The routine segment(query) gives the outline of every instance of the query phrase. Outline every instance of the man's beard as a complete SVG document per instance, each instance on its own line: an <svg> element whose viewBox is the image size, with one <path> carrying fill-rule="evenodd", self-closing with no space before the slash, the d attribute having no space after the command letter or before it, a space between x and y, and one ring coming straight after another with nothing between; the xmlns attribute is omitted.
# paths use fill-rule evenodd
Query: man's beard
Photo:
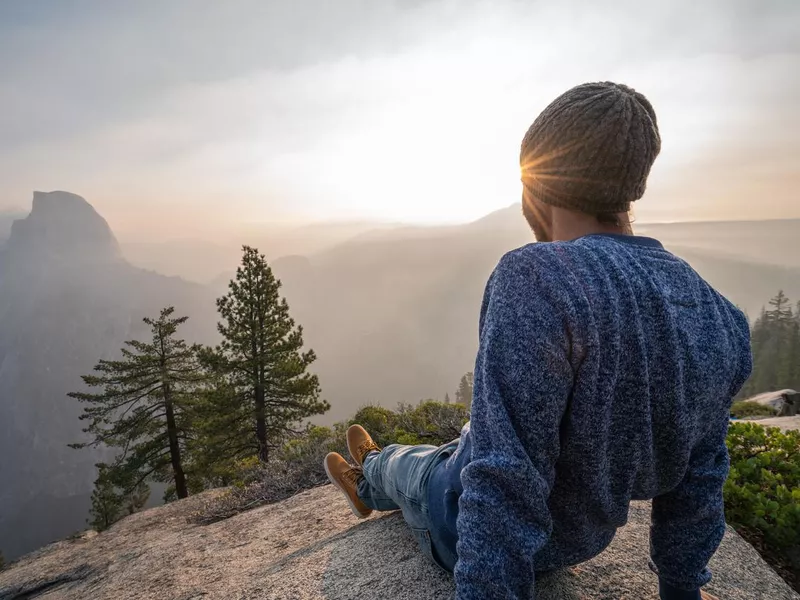
<svg viewBox="0 0 800 600"><path fill-rule="evenodd" d="M550 211L544 210L541 204L532 198L528 198L523 192L522 207L522 211L538 242L552 242L552 221Z"/></svg>

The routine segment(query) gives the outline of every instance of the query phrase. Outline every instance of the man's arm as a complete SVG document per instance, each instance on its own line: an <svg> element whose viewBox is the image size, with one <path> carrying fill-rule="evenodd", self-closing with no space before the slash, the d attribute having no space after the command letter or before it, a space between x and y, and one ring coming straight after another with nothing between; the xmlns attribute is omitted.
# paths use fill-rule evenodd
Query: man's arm
<svg viewBox="0 0 800 600"><path fill-rule="evenodd" d="M728 411L721 408L717 420L711 424L691 453L687 472L682 482L671 492L654 499L651 518L651 558L659 574L661 600L688 600L698 597L697 589L712 579L707 565L722 540L725 530L723 486L729 472L729 458L726 443L729 422ZM738 358L734 379L725 404L727 408L752 373L749 324L743 313L735 309L731 315L733 347L739 351L730 353ZM713 596L701 592L698 596L708 600L714 600Z"/></svg>
<svg viewBox="0 0 800 600"><path fill-rule="evenodd" d="M719 419L704 436L692 452L687 472L683 480L674 490L653 500L651 522L651 557L658 570L662 600L679 600L699 598L699 588L711 579L707 564L717 549L724 535L725 525L723 498L723 485L728 473L729 460L725 440L727 429L727 419Z"/></svg>
<svg viewBox="0 0 800 600"><path fill-rule="evenodd" d="M459 501L458 534L458 562L455 568L457 600L528 599L533 597L534 555L546 544L552 529L548 501L560 448L559 429L573 382L573 374L569 360L569 344L563 321L564 307L554 310L552 295L543 284L534 263L511 254L502 260L489 282L481 317L480 347L476 363L474 396L471 416L472 460L462 473L463 492Z"/></svg>

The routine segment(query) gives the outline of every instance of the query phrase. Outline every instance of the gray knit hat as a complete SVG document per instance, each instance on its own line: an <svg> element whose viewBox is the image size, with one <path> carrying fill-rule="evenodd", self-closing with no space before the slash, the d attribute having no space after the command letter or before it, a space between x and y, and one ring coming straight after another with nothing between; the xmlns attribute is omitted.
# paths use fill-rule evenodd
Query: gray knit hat
<svg viewBox="0 0 800 600"><path fill-rule="evenodd" d="M548 204L592 214L628 212L632 203L644 194L649 171L660 150L660 139L655 112L645 96L624 85L608 82L582 84L568 91L552 102L536 119L523 139L520 158L523 183L533 196Z"/></svg>

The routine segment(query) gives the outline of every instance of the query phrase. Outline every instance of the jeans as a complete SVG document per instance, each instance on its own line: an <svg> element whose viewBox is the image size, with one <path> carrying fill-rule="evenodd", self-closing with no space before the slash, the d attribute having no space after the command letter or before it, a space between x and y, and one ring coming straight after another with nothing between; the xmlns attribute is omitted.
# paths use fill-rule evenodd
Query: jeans
<svg viewBox="0 0 800 600"><path fill-rule="evenodd" d="M454 452L458 445L458 439L441 447L426 445L417 446L391 445L379 452L370 452L363 461L363 476L358 485L358 496L367 507L377 511L388 511L401 510L405 520L410 527L424 554L438 566L445 570L448 570L439 558L430 536L431 525L428 507L428 481L435 466L444 461Z"/></svg>

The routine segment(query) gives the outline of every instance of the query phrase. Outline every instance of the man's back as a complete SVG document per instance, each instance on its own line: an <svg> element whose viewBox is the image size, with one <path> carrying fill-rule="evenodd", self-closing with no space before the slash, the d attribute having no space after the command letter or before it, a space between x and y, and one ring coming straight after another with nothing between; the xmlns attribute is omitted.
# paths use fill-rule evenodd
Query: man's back
<svg viewBox="0 0 800 600"><path fill-rule="evenodd" d="M749 330L745 317L682 261L646 239L591 236L572 243L557 243L548 248L553 267L563 276L579 320L570 329L573 350L578 356L575 385L561 425L561 449L549 505L555 526L551 540L553 553L559 553L558 545L583 531L612 530L625 524L629 500L657 498L675 490L688 475L693 454L712 453L716 459L707 475L724 481L727 471L724 440L731 400L749 373ZM703 502L718 503L719 488L694 491L690 495L709 493ZM721 522L716 535L723 535ZM547 562L547 551L540 560Z"/></svg>
<svg viewBox="0 0 800 600"><path fill-rule="evenodd" d="M654 499L653 558L666 582L679 588L695 589L709 578L703 569L724 533L721 488L728 470L724 442L730 402L750 371L748 324L742 313L705 283L686 263L664 250L656 240L631 236L592 235L572 241L529 245L505 256L489 282L481 318L481 349L478 359L472 421L457 452L432 477L430 498L446 498L451 506L431 507L432 516L449 521L439 545L452 545L457 508L451 504L460 501L457 579L482 581L494 571L493 579L511 578L508 592L514 589L514 579L535 568L538 572L578 563L600 553L626 520L630 499Z"/></svg>

